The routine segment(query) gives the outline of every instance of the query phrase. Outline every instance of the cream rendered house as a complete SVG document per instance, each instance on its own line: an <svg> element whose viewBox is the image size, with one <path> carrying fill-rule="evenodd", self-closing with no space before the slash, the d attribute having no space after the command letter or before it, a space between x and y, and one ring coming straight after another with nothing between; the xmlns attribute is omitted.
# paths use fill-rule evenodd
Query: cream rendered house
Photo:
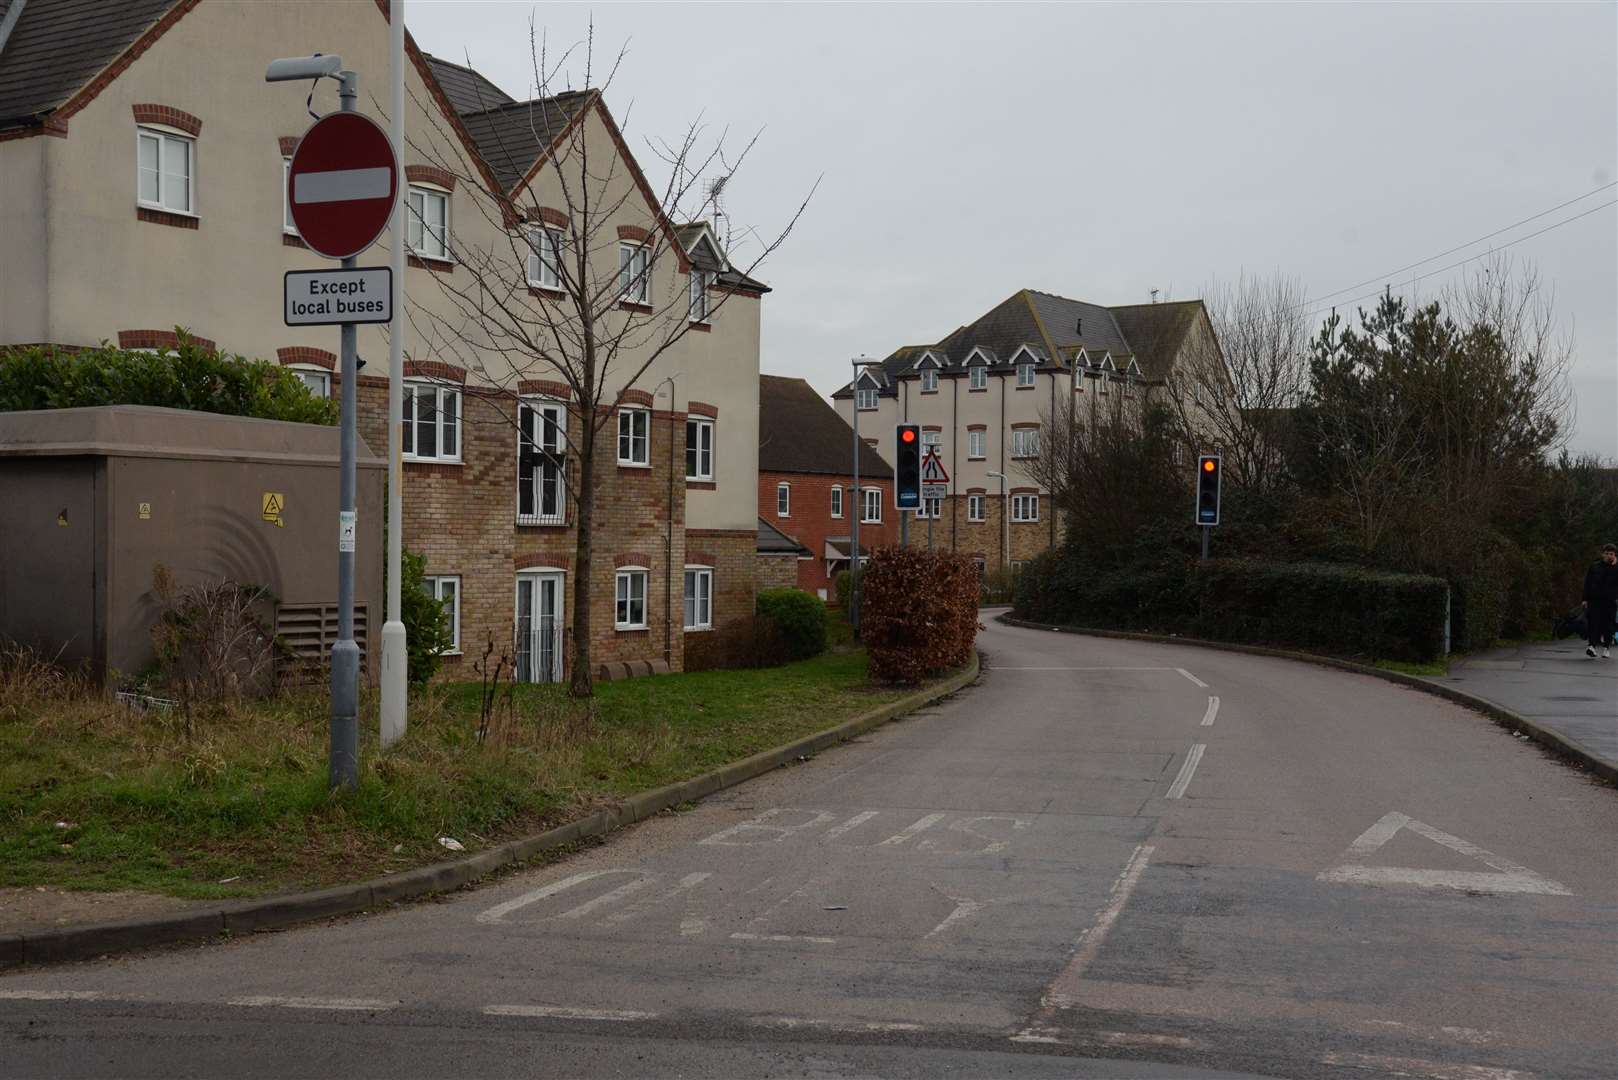
<svg viewBox="0 0 1618 1080"><path fill-rule="evenodd" d="M596 538L589 578L593 662L618 665L610 674L681 664L684 638L753 612L760 305L767 288L730 265L710 229L668 220L604 103L593 91L518 102L473 71L423 55L410 42L406 89L410 210L404 490L407 548L426 556L434 589L455 617L458 657L481 653L485 640L515 651L523 678L559 679L569 659L576 509L578 409L545 356L513 350L497 329L472 318L455 294L548 229L570 234L562 177L580 186L585 152L601 180L594 203L612 211L589 224L587 273L607 281L624 272L624 296L603 325L635 320L648 329L613 362L602 401L613 411L599 440ZM286 363L320 392L332 392L338 328L283 326L283 272L333 266L299 241L285 208L284 168L309 119L304 85L266 85L261 73L272 58L335 51L360 77L360 109L382 122L388 75L387 2L249 3L209 0L0 0L0 343L164 348L178 326L226 351ZM373 449L386 451L386 336L381 327L360 327L360 432ZM510 260L508 303L557 306L556 269L537 257ZM336 110L335 83L315 89L315 112ZM386 265L391 238L385 234L359 264ZM511 212L492 214L480 188L505 200ZM627 386L653 348L674 338L663 353Z"/></svg>
<svg viewBox="0 0 1618 1080"><path fill-rule="evenodd" d="M1060 524L1033 469L1051 420L1071 404L1081 419L1108 409L1137 409L1158 394L1193 350L1217 346L1204 304L1198 301L1106 307L1025 288L935 344L903 346L832 395L840 415L849 420L858 408L860 433L884 456L892 455L895 426L903 422L921 425L923 442L937 445L950 477L949 497L916 513L910 528L910 544L925 545L930 523L934 546L968 553L988 568L1010 564L1013 569L1058 542Z"/></svg>

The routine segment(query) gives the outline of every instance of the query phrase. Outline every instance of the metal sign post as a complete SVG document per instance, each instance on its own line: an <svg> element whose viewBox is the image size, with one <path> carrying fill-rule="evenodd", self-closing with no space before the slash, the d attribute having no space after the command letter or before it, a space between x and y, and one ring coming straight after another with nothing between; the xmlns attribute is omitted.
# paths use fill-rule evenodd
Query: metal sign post
<svg viewBox="0 0 1618 1080"><path fill-rule="evenodd" d="M267 82L332 77L339 79L340 113L324 116L308 129L294 152L288 174L288 205L301 238L316 253L342 260L340 273L287 274L283 299L289 325L340 324L341 390L340 470L338 550L338 636L331 653L329 784L334 788L355 789L358 775L357 725L360 652L354 637L354 566L357 531L356 496L357 422L357 323L392 318L391 269L358 270L355 257L375 241L392 215L398 196L398 170L390 139L373 121L356 113L357 74L342 69L338 56L273 61L266 75Z"/></svg>

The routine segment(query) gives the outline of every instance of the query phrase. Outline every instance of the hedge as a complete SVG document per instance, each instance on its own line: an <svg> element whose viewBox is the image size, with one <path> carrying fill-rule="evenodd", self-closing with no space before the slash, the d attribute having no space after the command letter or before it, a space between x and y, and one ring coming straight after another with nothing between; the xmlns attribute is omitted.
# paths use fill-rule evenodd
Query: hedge
<svg viewBox="0 0 1618 1080"><path fill-rule="evenodd" d="M757 593L756 614L773 623L784 641L788 660L808 659L823 652L827 645L825 604L816 596L794 588L767 589Z"/></svg>
<svg viewBox="0 0 1618 1080"><path fill-rule="evenodd" d="M881 680L912 684L969 662L978 624L979 573L971 557L955 553L891 547L875 551L860 576L860 636L869 654L871 675Z"/></svg>

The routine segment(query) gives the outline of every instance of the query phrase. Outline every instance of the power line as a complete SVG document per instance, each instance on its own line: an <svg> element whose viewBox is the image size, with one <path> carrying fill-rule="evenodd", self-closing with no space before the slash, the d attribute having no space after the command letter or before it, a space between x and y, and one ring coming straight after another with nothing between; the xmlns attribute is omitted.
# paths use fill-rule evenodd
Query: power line
<svg viewBox="0 0 1618 1080"><path fill-rule="evenodd" d="M1344 301L1337 301L1305 313L1304 318L1312 318L1342 306L1346 306L1371 297L1381 295L1385 289L1392 288L1402 289L1419 281L1423 278L1434 276L1505 249L1553 230L1601 210L1618 204L1618 199L1604 203L1525 235L1435 270L1416 276L1395 286L1388 285Z"/></svg>
<svg viewBox="0 0 1618 1080"><path fill-rule="evenodd" d="M1544 217L1618 185L1618 180L1598 187L1567 201L1479 237L1408 265L1380 274L1359 283L1313 298L1314 303L1380 282L1385 282L1389 278L1500 235L1520 226Z"/></svg>

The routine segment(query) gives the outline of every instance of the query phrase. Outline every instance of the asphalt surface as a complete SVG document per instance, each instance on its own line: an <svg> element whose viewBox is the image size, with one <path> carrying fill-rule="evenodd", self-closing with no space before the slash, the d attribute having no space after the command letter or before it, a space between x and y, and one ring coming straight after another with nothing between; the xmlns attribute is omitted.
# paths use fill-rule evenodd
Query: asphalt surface
<svg viewBox="0 0 1618 1080"><path fill-rule="evenodd" d="M913 718L497 885L387 914L196 949L20 973L0 979L0 1076L1139 1076L1429 1077L1444 1080L1611 1076L1618 1056L1618 795L1468 710L1381 680L1274 659L1182 647L1057 635L993 625L980 638L989 665L981 684Z"/></svg>
<svg viewBox="0 0 1618 1080"><path fill-rule="evenodd" d="M1557 642L1539 642L1488 651L1454 663L1447 675L1430 679L1496 703L1559 733L1618 768L1618 659L1589 659L1585 654L1586 641L1570 639Z"/></svg>

